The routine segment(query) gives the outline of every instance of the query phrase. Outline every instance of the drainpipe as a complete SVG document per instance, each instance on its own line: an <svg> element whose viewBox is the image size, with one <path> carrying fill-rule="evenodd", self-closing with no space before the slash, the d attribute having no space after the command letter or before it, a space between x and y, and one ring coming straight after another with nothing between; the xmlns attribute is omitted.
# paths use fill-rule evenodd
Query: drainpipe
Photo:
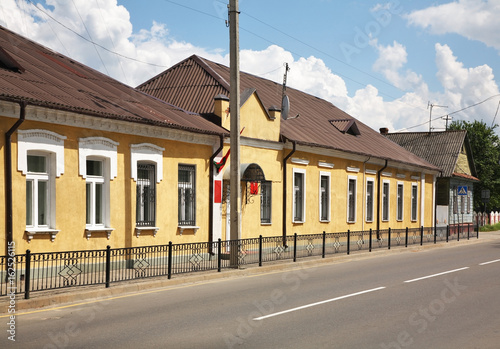
<svg viewBox="0 0 500 349"><path fill-rule="evenodd" d="M12 245L13 241L13 213L12 190L12 163L11 142L11 138L12 134L16 131L25 120L25 116L27 103L23 101L19 102L20 108L20 118L16 122L5 134L5 203L5 207L6 235L6 251L8 251L8 247Z"/></svg>
<svg viewBox="0 0 500 349"><path fill-rule="evenodd" d="M382 190L380 183L381 183L381 174L383 170L387 168L388 162L388 160L385 160L385 164L377 173L377 188L378 186L377 195L377 239L380 239L380 219L381 217L380 206L381 189Z"/></svg>
<svg viewBox="0 0 500 349"><path fill-rule="evenodd" d="M213 163L215 158L223 148L224 143L224 139L222 135L219 135L220 145L218 149L214 152L210 158L209 163L209 179L210 177L209 186L209 232L208 236L209 246L209 254L213 254L212 248L213 236L213 225L214 221L213 217L214 209L213 204L214 206L214 165Z"/></svg>
<svg viewBox="0 0 500 349"><path fill-rule="evenodd" d="M283 223L282 221L283 227L283 245L286 249L287 245L286 241L287 227L287 173L287 162L290 157L295 153L296 149L296 143L295 141L291 141L293 146L292 150L283 160Z"/></svg>

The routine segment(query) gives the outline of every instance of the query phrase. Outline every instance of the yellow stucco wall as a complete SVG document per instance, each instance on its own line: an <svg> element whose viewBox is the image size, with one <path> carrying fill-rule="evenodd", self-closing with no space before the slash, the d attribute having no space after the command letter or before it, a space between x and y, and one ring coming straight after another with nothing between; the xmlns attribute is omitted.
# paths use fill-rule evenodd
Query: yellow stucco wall
<svg viewBox="0 0 500 349"><path fill-rule="evenodd" d="M208 160L212 154L212 147L203 145L99 131L94 129L77 128L31 121L26 121L21 125L20 130L37 129L45 129L68 137L64 142L64 173L55 179L56 201L56 229L60 230L53 243L47 235L36 235L29 244L25 233L26 221L26 176L17 170L17 134L12 135L14 236L17 251L29 249L33 252L48 251L103 249L108 245L112 247L127 247L166 244L170 241L177 243L206 241L208 235L209 169ZM105 232L93 233L88 241L85 234L86 190L86 180L78 173L78 141L81 137L107 137L118 143L117 152L117 175L110 183L110 224L113 229L109 241ZM157 211L156 226L160 228L155 238L151 230L143 232L137 238L135 232L136 210L136 183L131 177L131 155L130 144L151 143L164 148L163 179L157 186ZM196 165L196 223L199 228L195 235L193 230L185 230L181 237L177 226L178 202L178 164ZM3 213L0 221L5 225ZM3 165L0 171L3 181Z"/></svg>

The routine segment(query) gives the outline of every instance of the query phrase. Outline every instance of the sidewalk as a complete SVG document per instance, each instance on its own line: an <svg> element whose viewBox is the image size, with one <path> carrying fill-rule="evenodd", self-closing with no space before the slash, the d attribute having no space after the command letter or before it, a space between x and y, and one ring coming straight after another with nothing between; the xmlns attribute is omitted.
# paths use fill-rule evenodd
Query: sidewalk
<svg viewBox="0 0 500 349"><path fill-rule="evenodd" d="M223 269L220 273L216 271L187 273L173 275L170 280L166 277L160 277L112 283L108 289L103 285L64 288L30 293L30 299L24 299L24 294L17 294L15 302L15 310L17 314L27 310L55 306L61 306L68 303L83 302L103 298L103 299L136 292L179 285L227 278L242 277L272 272L306 268L328 264L344 263L349 261L374 257L386 254L416 252L439 248L451 248L463 246L469 244L484 243L496 241L500 244L500 231L493 232L479 232L479 238L463 239L459 241L441 242L421 246L397 247L390 249L376 249L371 252L361 251L356 251L349 254L338 254L326 256L326 258L316 257L297 259L297 263L290 260L266 263L261 268L256 264L241 266L238 270ZM0 317L5 317L8 312L10 301L9 296L2 296L0 300Z"/></svg>

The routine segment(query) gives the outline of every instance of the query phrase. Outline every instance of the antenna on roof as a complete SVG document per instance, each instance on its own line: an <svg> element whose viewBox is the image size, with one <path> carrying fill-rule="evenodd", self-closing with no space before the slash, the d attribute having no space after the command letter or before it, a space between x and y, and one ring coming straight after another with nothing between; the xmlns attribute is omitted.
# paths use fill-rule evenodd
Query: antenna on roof
<svg viewBox="0 0 500 349"><path fill-rule="evenodd" d="M428 109L430 108L429 125L429 133L431 133L432 129L431 125L432 119L432 111L433 107L437 107L448 108L448 106L444 106L432 104L433 103L428 102Z"/></svg>
<svg viewBox="0 0 500 349"><path fill-rule="evenodd" d="M298 118L299 114L293 117L289 117L290 106L290 102L288 97L286 94L286 88L287 74L290 69L288 63L285 63L285 71L283 81L282 97L281 110L281 115L284 120Z"/></svg>

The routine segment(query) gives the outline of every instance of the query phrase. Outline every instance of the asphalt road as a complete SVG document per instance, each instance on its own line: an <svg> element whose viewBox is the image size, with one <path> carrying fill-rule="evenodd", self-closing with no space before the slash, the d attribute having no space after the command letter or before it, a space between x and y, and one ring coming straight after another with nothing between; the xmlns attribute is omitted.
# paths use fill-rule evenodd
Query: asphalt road
<svg viewBox="0 0 500 349"><path fill-rule="evenodd" d="M500 239L464 245L420 250L395 250L388 253L360 257L352 256L327 265L180 285L118 296L104 300L100 299L42 311L16 315L16 342L8 340L9 333L4 330L0 338L0 348L37 348L392 348L500 348ZM1 322L6 323L10 319L3 317Z"/></svg>

